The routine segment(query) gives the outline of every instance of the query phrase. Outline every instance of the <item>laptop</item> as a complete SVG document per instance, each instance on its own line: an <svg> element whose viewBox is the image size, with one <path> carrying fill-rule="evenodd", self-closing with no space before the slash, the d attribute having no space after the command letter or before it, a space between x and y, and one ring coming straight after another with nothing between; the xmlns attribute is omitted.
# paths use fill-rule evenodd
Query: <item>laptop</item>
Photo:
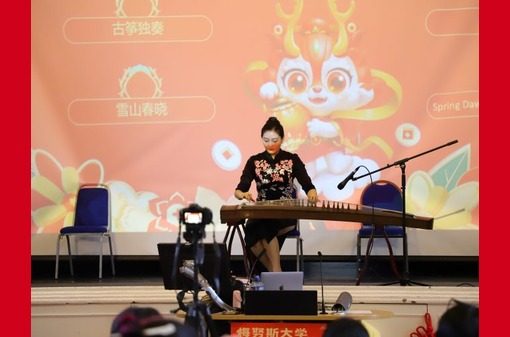
<svg viewBox="0 0 510 337"><path fill-rule="evenodd" d="M290 272L261 272L261 280L264 285L264 290L303 290L303 272L299 271L294 271Z"/></svg>

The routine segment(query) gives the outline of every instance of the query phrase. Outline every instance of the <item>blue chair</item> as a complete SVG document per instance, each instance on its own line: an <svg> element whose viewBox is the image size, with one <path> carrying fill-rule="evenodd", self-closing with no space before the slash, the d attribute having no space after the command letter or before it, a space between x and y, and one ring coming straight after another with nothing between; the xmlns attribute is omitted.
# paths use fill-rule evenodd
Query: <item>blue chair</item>
<svg viewBox="0 0 510 337"><path fill-rule="evenodd" d="M108 238L110 252L112 275L115 275L115 270L112 247L111 238L110 192L107 186L102 184L97 184L93 185L87 184L81 186L78 192L76 200L75 215L73 226L65 227L61 229L57 240L55 272L55 279L58 279L59 266L60 244L62 238L66 238L69 257L70 269L71 276L74 276L73 267L70 237L80 238L85 237L95 237L99 239L99 279L102 279L103 241L105 237Z"/></svg>
<svg viewBox="0 0 510 337"><path fill-rule="evenodd" d="M362 275L366 270L368 263L368 259L375 239L380 238L384 238L388 248L392 268L395 275L400 279L400 275L398 271L389 238L404 238L405 232L402 226L398 225L376 225L363 223L357 235L357 253L358 275L357 285L359 284ZM379 208L402 211L402 198L401 189L395 184L386 180L377 180L365 187L361 194L360 203L365 206ZM368 239L364 266L361 271L361 253L362 239Z"/></svg>

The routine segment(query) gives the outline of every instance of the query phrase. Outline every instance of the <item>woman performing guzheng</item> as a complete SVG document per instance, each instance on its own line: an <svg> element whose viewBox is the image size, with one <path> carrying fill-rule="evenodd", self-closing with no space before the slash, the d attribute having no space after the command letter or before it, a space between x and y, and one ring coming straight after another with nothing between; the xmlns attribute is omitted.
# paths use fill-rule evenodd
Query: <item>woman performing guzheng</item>
<svg viewBox="0 0 510 337"><path fill-rule="evenodd" d="M297 154L291 153L281 149L284 136L284 128L276 117L270 117L261 129L261 138L265 151L252 156L247 160L235 192L235 197L240 200L255 201L249 190L253 179L256 183L257 195L256 202L275 200L296 199L297 193L294 183L295 177L307 195L308 201L317 202L317 192L305 168L304 164ZM279 240L283 239L285 235L296 227L297 219L249 219L246 224L245 239L247 247L258 257L267 270L272 272L281 271L280 258L280 247Z"/></svg>

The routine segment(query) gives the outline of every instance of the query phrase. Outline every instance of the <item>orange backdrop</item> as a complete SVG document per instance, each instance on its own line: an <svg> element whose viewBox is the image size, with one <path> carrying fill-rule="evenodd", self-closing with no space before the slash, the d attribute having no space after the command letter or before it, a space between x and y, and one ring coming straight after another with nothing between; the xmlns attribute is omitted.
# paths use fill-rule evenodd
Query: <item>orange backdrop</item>
<svg viewBox="0 0 510 337"><path fill-rule="evenodd" d="M262 151L260 128L270 114L282 119L287 133L285 148L301 155L322 199L357 203L362 188L369 182L368 177L351 182L341 191L335 186L359 164L372 171L457 139L458 143L409 161L406 168L408 212L436 217L435 229L478 229L479 104L478 1L458 0L394 1L279 1L130 1L96 0L78 1L32 0L32 233L52 233L72 222L75 193L80 183L103 182L110 185L113 198L113 230L121 232L177 231L177 211L192 201L212 209L217 224L220 205L234 202L233 193L244 164L251 154ZM373 175L400 184L401 169L393 167ZM319 223L327 229L353 228L359 224Z"/></svg>

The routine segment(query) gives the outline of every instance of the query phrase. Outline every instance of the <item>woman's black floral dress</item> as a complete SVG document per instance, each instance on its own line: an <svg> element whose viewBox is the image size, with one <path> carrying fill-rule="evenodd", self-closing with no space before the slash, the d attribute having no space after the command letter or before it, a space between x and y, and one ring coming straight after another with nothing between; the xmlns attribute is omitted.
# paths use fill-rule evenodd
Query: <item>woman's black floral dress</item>
<svg viewBox="0 0 510 337"><path fill-rule="evenodd" d="M295 199L297 195L296 188L293 183L295 177L305 192L315 188L305 168L304 164L298 155L286 151L280 150L274 159L265 151L250 157L246 163L241 176L240 181L236 188L244 192L248 191L253 180L255 181L257 190L257 201L289 199ZM246 224L246 236L245 238L247 247L251 247L258 241L264 238L269 242L275 237L280 229L297 224L297 220L293 219L249 219Z"/></svg>

